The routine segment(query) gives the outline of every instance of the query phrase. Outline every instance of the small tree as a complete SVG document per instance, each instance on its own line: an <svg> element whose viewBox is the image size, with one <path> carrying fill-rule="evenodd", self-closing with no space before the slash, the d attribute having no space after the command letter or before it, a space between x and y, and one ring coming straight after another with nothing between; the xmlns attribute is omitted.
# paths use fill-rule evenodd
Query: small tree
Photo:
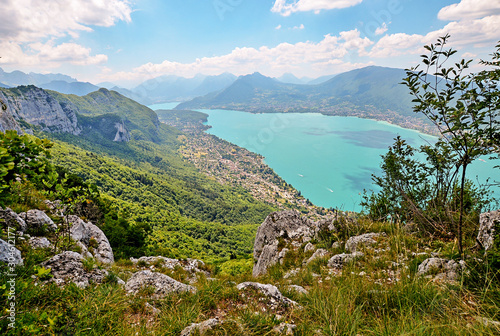
<svg viewBox="0 0 500 336"><path fill-rule="evenodd" d="M442 136L439 141L444 146L448 146L455 155L457 160L456 169L461 175L459 190L460 209L457 233L460 254L463 254L462 231L464 208L464 195L467 167L480 156L491 153L498 148L499 141L499 118L500 44L496 46L498 51L493 54L493 62L480 61L483 64L492 66L494 70L484 70L478 73L465 74L472 61L462 60L450 67L445 67L445 63L458 51L444 48L450 35L438 38L437 43L425 46L430 54L421 56L424 70L418 70L419 66L407 70L407 77L403 82L409 88L415 104L413 108L414 112L422 113L433 122L440 132Z"/></svg>

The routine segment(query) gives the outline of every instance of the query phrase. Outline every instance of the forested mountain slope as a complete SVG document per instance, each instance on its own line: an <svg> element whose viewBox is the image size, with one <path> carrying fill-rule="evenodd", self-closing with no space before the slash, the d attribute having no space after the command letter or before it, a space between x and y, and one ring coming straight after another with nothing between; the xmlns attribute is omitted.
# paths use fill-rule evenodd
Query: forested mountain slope
<svg viewBox="0 0 500 336"><path fill-rule="evenodd" d="M101 220L111 242L122 243L121 236L128 226L139 226L146 237L144 244L141 248L147 253L176 257L202 257L206 259L219 259L234 254L250 254L256 227L275 206L256 199L246 190L231 184L222 184L198 171L194 165L182 157L179 150L186 135L174 128L160 123L155 112L115 92L102 89L82 97L44 90L31 86L0 90L0 96L9 106L0 119L14 121L18 128L55 141L56 145L52 149L53 162L81 178L87 183L95 184L104 197L126 222Z"/></svg>

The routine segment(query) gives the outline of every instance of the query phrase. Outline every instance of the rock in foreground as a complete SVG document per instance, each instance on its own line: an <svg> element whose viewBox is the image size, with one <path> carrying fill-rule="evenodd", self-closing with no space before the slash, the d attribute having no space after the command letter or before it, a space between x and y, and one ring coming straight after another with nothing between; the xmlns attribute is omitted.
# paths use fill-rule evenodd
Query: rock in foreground
<svg viewBox="0 0 500 336"><path fill-rule="evenodd" d="M14 265L21 265L23 264L23 260L21 256L21 252L16 248L12 245L0 239L0 262L2 262Z"/></svg>
<svg viewBox="0 0 500 336"><path fill-rule="evenodd" d="M49 281L52 281L59 285L63 285L70 282L75 283L78 287L83 288L87 287L91 283L102 283L108 274L108 271L99 269L86 270L83 264L84 258L78 253L71 251L66 251L53 257L40 265L46 268L50 268L53 278Z"/></svg>
<svg viewBox="0 0 500 336"><path fill-rule="evenodd" d="M288 241L292 240L300 242L308 241L313 237L315 232L313 223L305 217L301 216L299 212L295 211L282 211L280 212L274 212L268 215L257 231L253 252L256 263L253 269L253 276L258 276L266 273L269 267L279 262L279 254L284 246L280 246L279 239Z"/></svg>
<svg viewBox="0 0 500 336"><path fill-rule="evenodd" d="M79 243L78 245L82 248L82 254L86 256L91 256L100 262L107 264L114 263L114 257L112 249L108 240L103 231L93 224L89 222L85 222L78 217L73 215L68 217L68 220L71 226L70 232L71 234L71 238Z"/></svg>
<svg viewBox="0 0 500 336"><path fill-rule="evenodd" d="M154 297L159 298L163 297L173 292L187 292L196 293L196 288L179 282L164 274L147 270L134 273L130 279L126 282L125 289L129 294L136 294L143 288L150 287L154 290L153 295Z"/></svg>
<svg viewBox="0 0 500 336"><path fill-rule="evenodd" d="M484 213L480 214L480 224L479 231L477 239L477 242L486 250L490 249L493 245L495 232L500 228L500 210Z"/></svg>

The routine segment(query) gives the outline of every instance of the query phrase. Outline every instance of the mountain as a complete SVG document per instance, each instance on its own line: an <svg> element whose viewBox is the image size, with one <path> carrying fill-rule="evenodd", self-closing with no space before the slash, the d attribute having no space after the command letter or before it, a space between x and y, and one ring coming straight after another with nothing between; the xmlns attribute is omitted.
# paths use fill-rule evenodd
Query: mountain
<svg viewBox="0 0 500 336"><path fill-rule="evenodd" d="M216 76L206 76L199 74L192 78L187 78L170 75L171 76L164 76L149 80L143 83L132 90L135 93L143 97L146 97L157 103L172 101L185 101L201 95L205 95L211 92L221 90L233 83L236 78L234 75L226 73Z"/></svg>
<svg viewBox="0 0 500 336"><path fill-rule="evenodd" d="M299 78L294 75L290 73L286 73L281 76L282 77L276 78L276 79L283 83L300 84L307 84L313 79L306 77Z"/></svg>
<svg viewBox="0 0 500 336"><path fill-rule="evenodd" d="M162 130L157 115L150 109L114 91L110 91L103 88L84 96L70 95L64 94L54 91L45 90L34 86L20 86L15 88L5 89L0 89L0 97L8 106L7 111L0 116L0 132L9 129L22 130L30 132L35 131L41 131L53 133L67 133L84 137L97 141L128 141L132 139L141 139L160 143Z"/></svg>
<svg viewBox="0 0 500 336"><path fill-rule="evenodd" d="M95 91L99 90L99 87L87 82L69 82L58 80L56 81L52 81L38 86L44 89L51 90L66 94L74 94L79 96L83 96Z"/></svg>
<svg viewBox="0 0 500 336"><path fill-rule="evenodd" d="M149 105L153 104L153 100L136 92L120 87L116 86L115 86L112 87L108 89L114 91L115 91L126 97L136 101L141 104L145 105Z"/></svg>
<svg viewBox="0 0 500 336"><path fill-rule="evenodd" d="M101 88L105 88L109 90L110 90L115 87L117 87L118 86L114 83L110 82L102 82L95 85Z"/></svg>
<svg viewBox="0 0 500 336"><path fill-rule="evenodd" d="M208 93L221 90L231 85L238 78L234 75L229 73L225 73L215 76L207 76L202 82L199 86L192 90L191 94L193 97L206 95Z"/></svg>
<svg viewBox="0 0 500 336"><path fill-rule="evenodd" d="M23 85L39 85L47 83L54 81L64 81L69 83L77 81L77 80L69 76L60 74L40 74L32 72L28 74L20 71L14 71L10 73L6 72L0 68L0 82L12 87Z"/></svg>
<svg viewBox="0 0 500 336"><path fill-rule="evenodd" d="M2 83L0 83L0 87L3 88L10 88L10 86Z"/></svg>
<svg viewBox="0 0 500 336"><path fill-rule="evenodd" d="M320 84L310 85L286 84L258 73L240 77L229 87L219 92L196 98L190 101L179 104L176 109L231 109L257 113L268 112L313 112L341 116L353 116L386 121L405 127L434 132L426 118L412 112L411 98L406 87L400 83L406 75L405 70L383 67L371 66L340 74Z"/></svg>
<svg viewBox="0 0 500 336"><path fill-rule="evenodd" d="M216 259L229 258L230 253L245 255L251 253L252 238L257 224L276 207L254 197L249 191L231 183L223 184L202 172L180 152L186 145L186 135L174 128L159 122L158 117L154 111L113 91L102 88L85 96L68 95L32 86L21 86L14 88L0 90L0 98L9 107L0 114L0 131L12 129L50 139L56 143L52 149L52 161L66 171L97 187L109 205L105 210L115 209L126 221L118 221L116 215L103 217L101 225L112 225L116 231L113 249L127 249L123 242L123 236L129 227L135 227L149 237L148 246L141 242L142 249L147 248L151 254L181 257L203 256ZM262 163L262 159L254 154L213 137L218 148L217 155L223 153L231 160L236 154L251 158L255 165L251 170L252 174L262 171L262 178L282 186L284 182ZM197 139L198 147L193 153L206 152L206 140Z"/></svg>
<svg viewBox="0 0 500 336"><path fill-rule="evenodd" d="M331 79L337 75L324 75L326 76L322 76L315 79L313 79L306 83L307 84L314 85L323 83Z"/></svg>

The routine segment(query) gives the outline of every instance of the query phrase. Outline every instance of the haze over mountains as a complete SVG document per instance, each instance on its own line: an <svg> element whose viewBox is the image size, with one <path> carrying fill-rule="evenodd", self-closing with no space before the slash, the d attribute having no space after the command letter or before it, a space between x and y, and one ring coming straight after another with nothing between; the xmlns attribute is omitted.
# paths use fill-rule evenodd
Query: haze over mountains
<svg viewBox="0 0 500 336"><path fill-rule="evenodd" d="M309 113L320 113L328 115L345 116L354 116L386 121L406 127L424 130L431 132L430 125L424 117L416 115L412 111L411 98L406 87L400 83L406 75L405 70L371 66L340 74L320 84L311 85L285 83L258 73L239 77L233 84L221 91L208 94L180 104L177 109L221 109L238 110L257 113L282 112Z"/></svg>
<svg viewBox="0 0 500 336"><path fill-rule="evenodd" d="M325 76L315 79L305 77L298 78L289 72L278 78L267 77L259 73L237 77L229 73L213 76L197 75L191 78L187 78L171 75L150 79L131 89L122 88L108 82L97 85L78 81L71 77L59 74L27 74L17 71L9 73L0 70L0 86L7 87L22 85L32 85L66 94L74 94L78 96L84 96L103 87L121 94L144 105L176 101L182 101L177 109L225 109L246 111L257 113L281 112L316 113L341 116L354 116L387 121L405 127L429 131L429 125L425 118L412 113L411 98L406 87L400 84L406 74L404 70L374 66L369 66L333 76Z"/></svg>

